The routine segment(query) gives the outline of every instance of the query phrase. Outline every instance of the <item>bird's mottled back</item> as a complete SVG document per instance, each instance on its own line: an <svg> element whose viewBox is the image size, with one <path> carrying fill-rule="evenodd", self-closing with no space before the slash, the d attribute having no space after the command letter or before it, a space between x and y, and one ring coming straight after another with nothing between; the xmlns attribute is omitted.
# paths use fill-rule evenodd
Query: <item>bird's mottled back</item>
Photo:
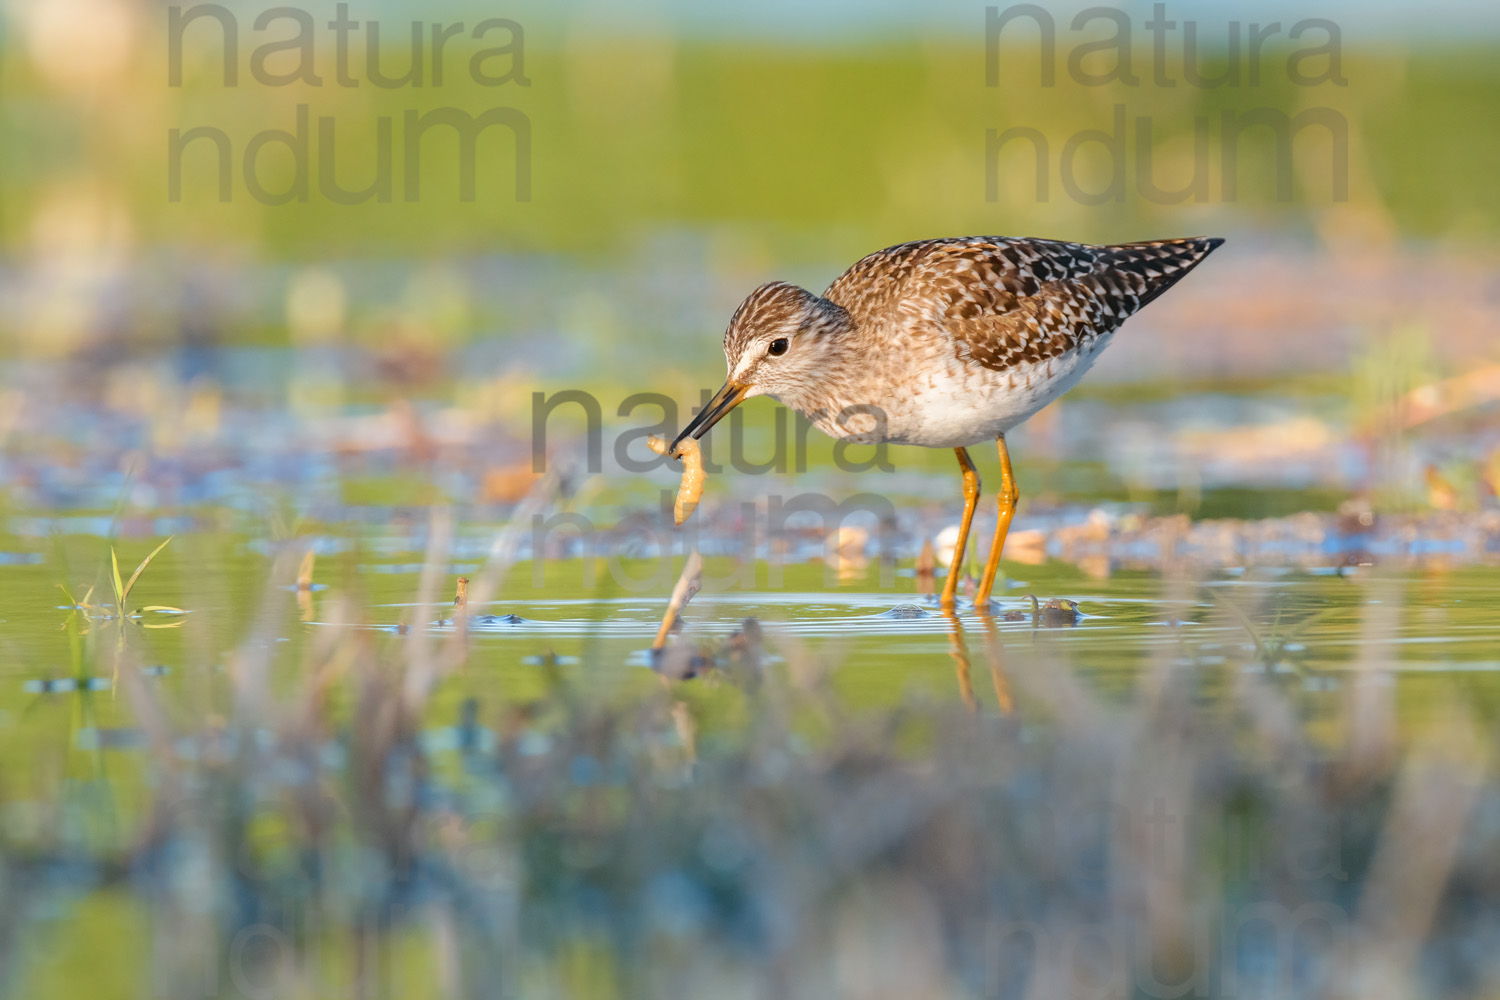
<svg viewBox="0 0 1500 1000"><path fill-rule="evenodd" d="M1114 331L1124 320L1170 287L1221 243L1220 239L1198 238L1100 246L1030 238L968 237L903 244L882 250L859 261L831 285L823 297L843 307L858 325L892 325L916 335L947 336L958 359L997 371L1062 356Z"/></svg>

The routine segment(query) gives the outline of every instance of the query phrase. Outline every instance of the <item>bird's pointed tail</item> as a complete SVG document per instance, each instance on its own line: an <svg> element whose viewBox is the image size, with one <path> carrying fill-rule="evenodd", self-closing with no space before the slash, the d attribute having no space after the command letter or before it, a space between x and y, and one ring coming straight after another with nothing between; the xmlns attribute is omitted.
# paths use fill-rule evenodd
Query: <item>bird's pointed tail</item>
<svg viewBox="0 0 1500 1000"><path fill-rule="evenodd" d="M1106 246L1095 260L1097 264L1117 272L1136 276L1144 286L1140 291L1138 309L1161 295L1201 262L1225 240L1218 237L1193 237L1186 238L1146 241Z"/></svg>

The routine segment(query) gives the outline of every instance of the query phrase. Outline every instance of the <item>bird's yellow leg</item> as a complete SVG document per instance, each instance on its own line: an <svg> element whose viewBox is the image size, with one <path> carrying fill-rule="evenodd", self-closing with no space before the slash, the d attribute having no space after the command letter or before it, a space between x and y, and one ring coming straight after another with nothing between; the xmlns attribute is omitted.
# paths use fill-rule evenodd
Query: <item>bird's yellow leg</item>
<svg viewBox="0 0 1500 1000"><path fill-rule="evenodd" d="M980 493L980 479L966 449L961 446L955 450L963 475L965 505L958 535L940 600L941 607L952 608L955 602L957 584L962 571L968 536Z"/></svg>
<svg viewBox="0 0 1500 1000"><path fill-rule="evenodd" d="M989 555L974 602L977 607L983 607L988 603L995 578L998 572L1001 555L1008 532L1020 495L1014 477L1005 437L1002 433L996 440L1001 467L1001 483L998 495L998 514L996 531Z"/></svg>

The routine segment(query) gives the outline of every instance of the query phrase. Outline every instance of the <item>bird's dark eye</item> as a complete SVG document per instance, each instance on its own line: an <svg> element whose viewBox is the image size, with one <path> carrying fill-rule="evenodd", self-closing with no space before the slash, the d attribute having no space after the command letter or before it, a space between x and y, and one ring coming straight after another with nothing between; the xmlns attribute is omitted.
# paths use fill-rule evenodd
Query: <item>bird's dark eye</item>
<svg viewBox="0 0 1500 1000"><path fill-rule="evenodd" d="M787 338L777 338L768 346L768 353L772 356L780 356L785 354L790 346Z"/></svg>

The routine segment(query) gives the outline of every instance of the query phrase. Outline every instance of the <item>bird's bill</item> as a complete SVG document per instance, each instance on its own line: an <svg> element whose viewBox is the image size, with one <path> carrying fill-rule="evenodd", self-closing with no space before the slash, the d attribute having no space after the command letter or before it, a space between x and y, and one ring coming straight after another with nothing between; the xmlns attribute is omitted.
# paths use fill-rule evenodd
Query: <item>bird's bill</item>
<svg viewBox="0 0 1500 1000"><path fill-rule="evenodd" d="M689 422L672 442L669 453L675 455L681 442L688 437L699 439L725 415L745 398L749 391L749 386L729 380Z"/></svg>

